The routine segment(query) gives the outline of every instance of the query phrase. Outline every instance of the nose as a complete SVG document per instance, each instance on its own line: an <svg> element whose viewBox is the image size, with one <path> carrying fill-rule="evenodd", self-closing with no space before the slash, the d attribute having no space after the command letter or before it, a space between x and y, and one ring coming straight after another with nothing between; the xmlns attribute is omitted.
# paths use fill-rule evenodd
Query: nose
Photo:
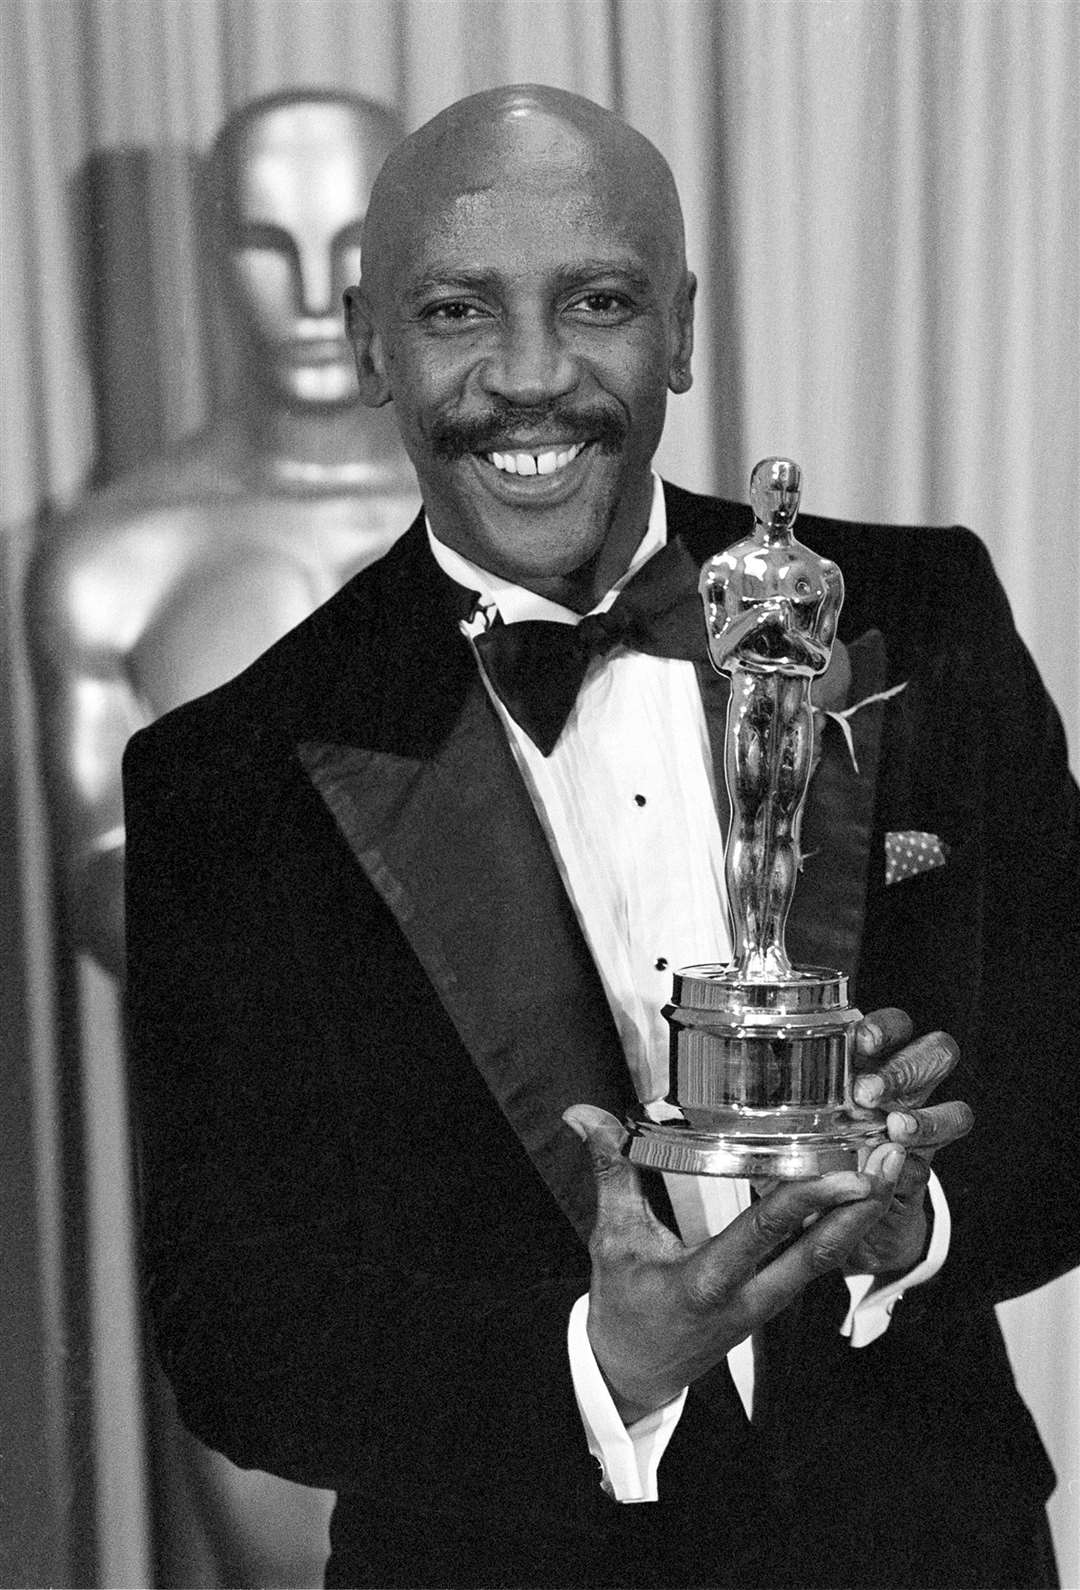
<svg viewBox="0 0 1080 1590"><path fill-rule="evenodd" d="M334 268L332 249L325 241L312 239L307 240L296 239L300 312L306 317L315 318L334 317L335 321Z"/></svg>
<svg viewBox="0 0 1080 1590"><path fill-rule="evenodd" d="M542 404L564 396L574 390L580 378L578 363L560 336L558 326L542 311L538 309L510 314L502 324L497 348L493 350L480 371L480 383L487 393L521 406Z"/></svg>

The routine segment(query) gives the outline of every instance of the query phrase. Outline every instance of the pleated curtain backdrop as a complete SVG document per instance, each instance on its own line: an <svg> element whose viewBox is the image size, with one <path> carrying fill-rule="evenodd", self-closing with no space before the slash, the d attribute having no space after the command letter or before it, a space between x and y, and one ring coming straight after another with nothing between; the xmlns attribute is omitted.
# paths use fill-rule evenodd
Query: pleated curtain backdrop
<svg viewBox="0 0 1080 1590"><path fill-rule="evenodd" d="M1080 9L1070 0L4 0L0 7L0 321L0 604L0 791L4 1050L0 1198L6 1285L0 1289L0 1414L4 1427L0 1580L13 1583L147 1584L151 1570L125 1110L114 991L102 972L58 943L50 842L22 612L24 570L50 515L204 423L216 399L215 334L193 232L191 168L229 112L255 95L284 88L339 87L387 101L410 129L463 93L525 79L573 88L625 114L670 157L687 209L689 254L702 282L693 393L673 403L660 464L684 485L741 496L756 457L784 452L803 462L809 510L897 521L969 523L988 543L1077 752L1080 743L1078 279ZM1062 1476L1053 1515L1065 1584L1077 1584L1078 1294L1074 1277L1004 1309L1014 1362Z"/></svg>

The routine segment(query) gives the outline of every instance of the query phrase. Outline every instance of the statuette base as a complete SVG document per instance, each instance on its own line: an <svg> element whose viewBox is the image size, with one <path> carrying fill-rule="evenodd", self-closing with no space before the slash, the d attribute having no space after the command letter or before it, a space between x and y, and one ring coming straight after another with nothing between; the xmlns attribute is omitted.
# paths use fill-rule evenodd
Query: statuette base
<svg viewBox="0 0 1080 1590"><path fill-rule="evenodd" d="M785 1180L811 1179L838 1171L862 1170L873 1147L886 1137L880 1123L839 1122L837 1131L832 1135L747 1137L697 1131L676 1122L659 1124L646 1120L632 1121L628 1156L633 1163L666 1173Z"/></svg>
<svg viewBox="0 0 1080 1590"><path fill-rule="evenodd" d="M680 1115L657 1123L643 1114L630 1121L629 1157L633 1163L676 1174L802 1179L863 1167L872 1147L885 1139L884 1118L853 1110L850 1099L851 1033L861 1013L847 1002L847 977L829 968L798 968L782 979L748 978L725 966L698 966L676 973L672 1004L664 1010L671 1029L671 1088L667 1101Z"/></svg>

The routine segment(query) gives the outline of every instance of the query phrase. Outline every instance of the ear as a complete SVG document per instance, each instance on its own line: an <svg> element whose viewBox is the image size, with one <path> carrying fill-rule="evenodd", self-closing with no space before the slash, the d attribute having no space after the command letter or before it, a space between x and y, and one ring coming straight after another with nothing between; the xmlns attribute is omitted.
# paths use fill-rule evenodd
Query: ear
<svg viewBox="0 0 1080 1590"><path fill-rule="evenodd" d="M692 384L691 360L694 340L693 327L697 280L693 273L687 271L673 309L674 340L668 378L669 389L677 395L689 390Z"/></svg>
<svg viewBox="0 0 1080 1590"><path fill-rule="evenodd" d="M381 336L376 326L371 308L361 286L350 286L344 293L346 330L353 349L361 400L368 407L377 408L389 403L392 398Z"/></svg>

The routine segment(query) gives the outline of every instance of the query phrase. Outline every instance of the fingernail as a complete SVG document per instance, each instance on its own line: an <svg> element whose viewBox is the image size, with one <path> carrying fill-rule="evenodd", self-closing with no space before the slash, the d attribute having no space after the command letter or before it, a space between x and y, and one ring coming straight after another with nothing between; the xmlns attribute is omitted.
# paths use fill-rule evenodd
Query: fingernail
<svg viewBox="0 0 1080 1590"><path fill-rule="evenodd" d="M917 1120L911 1115L900 1112L896 1112L896 1116L902 1131L906 1136L913 1136L917 1134L919 1129Z"/></svg>
<svg viewBox="0 0 1080 1590"><path fill-rule="evenodd" d="M874 1024L864 1020L856 1030L856 1040L857 1046L863 1053L875 1053L882 1041L880 1029Z"/></svg>
<svg viewBox="0 0 1080 1590"><path fill-rule="evenodd" d="M891 1184L895 1184L899 1177L906 1158L906 1152L901 1147L894 1147L887 1152L883 1159L881 1169L884 1180Z"/></svg>
<svg viewBox="0 0 1080 1590"><path fill-rule="evenodd" d="M873 1107L882 1096L884 1092L884 1083L880 1076L872 1074L867 1076L860 1076L855 1080L853 1092L856 1102L865 1107Z"/></svg>
<svg viewBox="0 0 1080 1590"><path fill-rule="evenodd" d="M570 1107L562 1116L563 1122L583 1141L587 1141L587 1134L583 1125L577 1117L574 1107Z"/></svg>

